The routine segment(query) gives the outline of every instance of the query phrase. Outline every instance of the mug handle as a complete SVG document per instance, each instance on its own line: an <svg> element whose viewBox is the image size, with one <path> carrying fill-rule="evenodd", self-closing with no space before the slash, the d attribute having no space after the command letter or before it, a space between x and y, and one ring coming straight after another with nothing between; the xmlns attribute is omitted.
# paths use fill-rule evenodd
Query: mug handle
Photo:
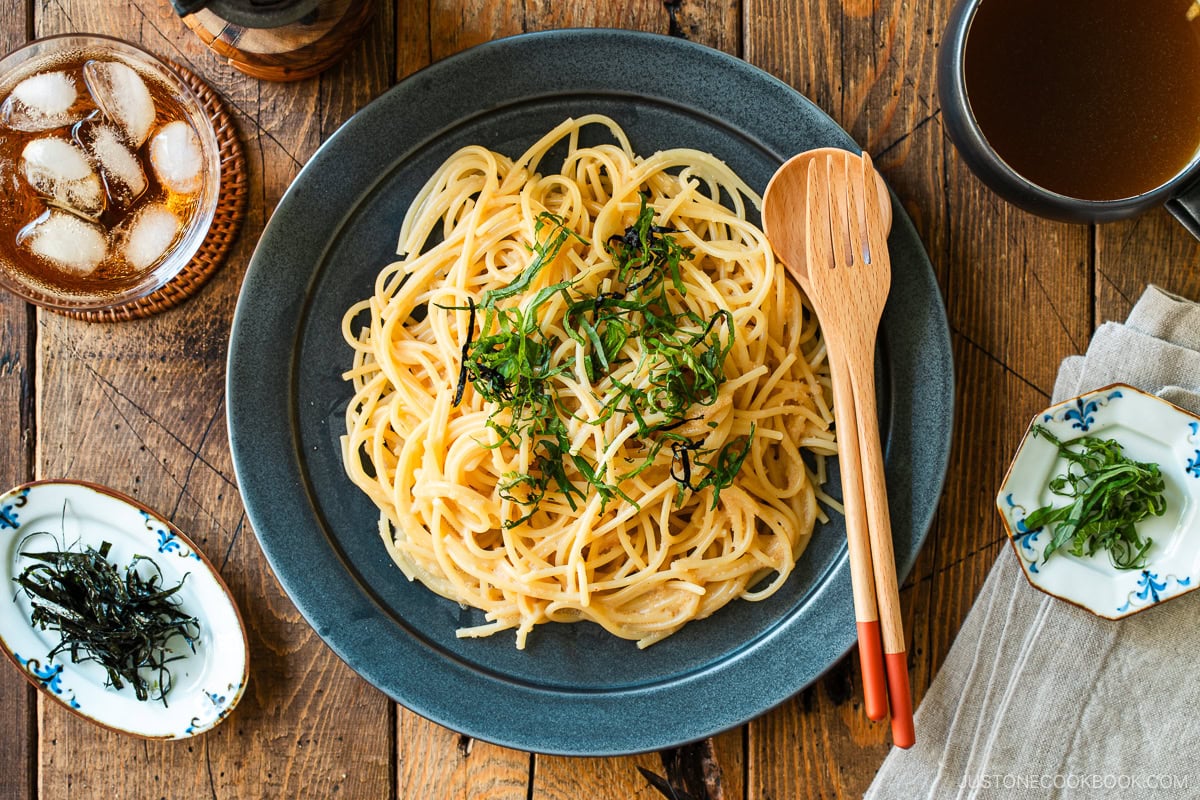
<svg viewBox="0 0 1200 800"><path fill-rule="evenodd" d="M1193 181L1177 194L1169 199L1165 204L1168 211L1196 238L1200 241L1200 178Z"/></svg>

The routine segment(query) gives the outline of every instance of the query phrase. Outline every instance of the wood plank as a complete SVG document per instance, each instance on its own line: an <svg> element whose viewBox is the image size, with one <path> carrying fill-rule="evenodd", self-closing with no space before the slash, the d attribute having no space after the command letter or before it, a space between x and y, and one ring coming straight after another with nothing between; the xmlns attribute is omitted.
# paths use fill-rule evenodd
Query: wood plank
<svg viewBox="0 0 1200 800"><path fill-rule="evenodd" d="M471 739L440 726L398 705L395 744L395 780L397 797L426 797L501 800L523 800L527 797L532 755ZM438 0L430 4L401 2L396 7L395 77L403 78L435 61L490 39L520 33L523 12L518 3L482 2L453 2Z"/></svg>
<svg viewBox="0 0 1200 800"><path fill-rule="evenodd" d="M923 681L916 689L919 698L937 672L996 557L1012 557L995 503L996 493L1030 418L1047 403L1048 397L969 342L956 336L954 341L956 364L959 370L954 442L949 471L955 478L947 483L936 530L931 574L920 581L928 588L916 594L914 642L922 655ZM987 392L970 391L977 386L988 386Z"/></svg>
<svg viewBox="0 0 1200 800"><path fill-rule="evenodd" d="M428 14L430 54L435 61L484 42L524 32L526 11L524 0L432 0Z"/></svg>
<svg viewBox="0 0 1200 800"><path fill-rule="evenodd" d="M946 245L948 311L954 336L959 392L950 476L932 537L934 574L925 614L916 616L916 635L923 641L929 681L937 672L1004 538L993 503L1005 470L1031 416L1048 402L1060 360L1085 348L1090 334L1090 257L1087 227L1040 220L997 199L969 172L953 150L947 149L948 218L939 224L948 231Z"/></svg>
<svg viewBox="0 0 1200 800"><path fill-rule="evenodd" d="M784 80L813 100L878 157L878 165L907 205L926 212L916 217L922 234L937 230L942 204L931 205L928 188L941 170L942 155L927 122L933 47L920 22L933 10L897 3L770 2L747 0L745 17L746 59ZM888 749L888 727L867 721L861 705L861 670L854 651L812 687L749 726L747 798L859 797ZM901 591L906 626L911 642L914 593L912 578ZM917 577L930 571L928 550L914 572ZM923 678L912 653L909 659L915 685ZM796 746L780 748L779 742L795 742Z"/></svg>
<svg viewBox="0 0 1200 800"><path fill-rule="evenodd" d="M527 32L577 27L607 27L642 30L666 34L670 33L736 54L740 52L739 0L702 0L693 3L663 2L659 0L603 0L591 3L563 3L552 0L434 0L428 10L412 8L400 11L409 19L422 20L427 12L429 34L426 50L434 61L486 41ZM407 37L421 51L420 36Z"/></svg>
<svg viewBox="0 0 1200 800"><path fill-rule="evenodd" d="M1026 420L1047 397L1060 359L1076 350L1089 332L1089 246L1087 228L1048 223L1016 210L991 194L970 174L944 138L934 83L936 49L950 3L914 4L894 0L746 1L746 58L787 81L823 107L871 153L913 219L929 253L945 297L954 337L958 404L949 481L935 525L902 594L915 699L919 700L932 680L1002 544L993 495ZM749 798L861 796L888 747L887 726L862 726L857 660L853 657L801 697L751 727ZM799 752L771 752L775 742L802 740ZM781 767L754 771L772 758L783 760ZM829 690L837 680L853 689L848 694ZM847 700L828 704L843 693Z"/></svg>
<svg viewBox="0 0 1200 800"><path fill-rule="evenodd" d="M644 0L606 0L602 2L570 4L548 0L529 0L526 7L525 30L530 31L582 27L602 27L638 30L677 36L737 55L741 53L740 4L739 0L698 0L691 2Z"/></svg>
<svg viewBox="0 0 1200 800"><path fill-rule="evenodd" d="M322 142L332 135L349 117L392 85L396 78L396 11L392 3L377 2L376 17L366 30L363 39L340 64L322 74L319 80L319 129Z"/></svg>
<svg viewBox="0 0 1200 800"><path fill-rule="evenodd" d="M532 800L574 800L580 797L662 797L660 791L652 786L640 770L644 769L661 778L669 780L674 789L698 798L717 799L717 786L724 800L739 800L745 796L743 783L744 767L743 728L719 734L711 740L713 759L719 769L712 782L714 786L708 795L701 794L702 787L685 785L680 777L673 774L671 759L678 759L676 766L683 774L700 775L703 744L699 744L665 751L618 758L573 758L537 756Z"/></svg>
<svg viewBox="0 0 1200 800"><path fill-rule="evenodd" d="M566 4L532 0L523 3L513 0L437 0L426 8L420 4L402 4L399 11L397 75L407 75L431 62L482 42L527 31L572 27L603 26L634 28L669 32L673 18L690 36L735 53L738 49L736 2L703 2L679 16L655 0L620 0L590 4ZM401 708L398 744L398 786L401 796L419 795L458 797L485 790L506 797L523 789L530 768L525 754L463 739ZM647 786L635 768L640 762L657 763L655 758L604 760L549 759L540 756L534 769L536 793L552 797L566 785L572 792L600 792L604 797L626 784L633 792ZM740 795L742 751L738 734L720 740L731 768L731 783ZM428 39L420 35L421 29L429 30ZM476 765L487 764L481 772Z"/></svg>
<svg viewBox="0 0 1200 800"><path fill-rule="evenodd" d="M32 479L32 458L36 433L34 410L34 360L31 352L37 337L31 306L9 293L0 291L0 416L10 421L10 434L0 445L0 491ZM0 658L6 664L0 667L0 708L5 709L6 724L0 732L0 797L16 800L30 800L36 796L36 691L7 660ZM7 54L27 41L26 31L32 24L29 4L21 0L0 0L0 54Z"/></svg>
<svg viewBox="0 0 1200 800"><path fill-rule="evenodd" d="M641 767L661 776L665 772L658 754L648 753L636 756L613 758L566 758L541 755L537 757L534 778L532 800L576 800L582 797L643 797L656 798L662 796L649 785L637 768Z"/></svg>
<svg viewBox="0 0 1200 800"><path fill-rule="evenodd" d="M740 4L737 0L707 0L685 3L650 0L608 0L586 4L572 4L540 0L529 0L525 6L524 29L529 31L576 27L611 27L677 35L736 55L741 53ZM636 768L641 766L663 775L662 759L652 753L629 758L577 759L538 757L534 774L534 797L540 800L593 796L598 797L630 797L643 793L655 795ZM742 777L744 756L741 732L735 731L716 738L717 752L723 770L725 797L732 800L743 796Z"/></svg>
<svg viewBox="0 0 1200 800"><path fill-rule="evenodd" d="M34 362L31 356L33 337L32 314L25 303L5 291L0 298L0 414L13 425L7 438L0 446L0 492L31 479L33 444L36 433L33 399ZM0 732L0 797L24 800L35 797L36 717L35 689L8 660L0 657L0 708L5 709L6 724Z"/></svg>
<svg viewBox="0 0 1200 800"><path fill-rule="evenodd" d="M265 84L236 74L200 45L166 4L71 2L49 7L40 21L40 32L80 29L119 35L195 67L230 101L246 147L252 199L243 232L223 268L199 294L176 309L147 320L115 325L91 325L41 314L39 472L97 480L134 495L163 512L193 537L219 567L242 611L250 638L252 678L241 704L225 724L196 740L174 743L142 742L98 729L54 708L42 707L42 796L125 796L131 786L145 788L148 797L240 796L250 786L255 797L290 798L310 794L377 800L391 797L393 720L390 701L355 676L322 643L283 594L265 562L246 520L234 480L224 422L224 367L230 322L242 273L269 211L324 135L391 82L393 16L385 12L378 37L324 77L295 84Z"/></svg>
<svg viewBox="0 0 1200 800"><path fill-rule="evenodd" d="M451 800L525 800L528 795L528 785L534 757L530 754L478 741L433 723L406 709L401 708L398 730L397 798L424 797Z"/></svg>
<svg viewBox="0 0 1200 800"><path fill-rule="evenodd" d="M5 292L0 301L0 342L4 343L0 356L0 414L18 423L14 434L0 448L0 481L4 488L30 480L33 476L32 458L36 433L36 421L34 411L34 370L33 347L36 340L35 317L30 306ZM12 726L0 733L0 796L23 800L36 797L36 690L21 677L14 668L5 667L0 689L0 707L10 709ZM8 53L28 41L27 31L32 28L31 6L21 0L0 0L0 18L8 23L0 27L0 53Z"/></svg>
<svg viewBox="0 0 1200 800"><path fill-rule="evenodd" d="M870 722L861 709L861 679L857 656L841 660L819 681L785 704L749 724L748 772L745 796L751 798L828 798L858 797L886 752L884 726Z"/></svg>
<svg viewBox="0 0 1200 800"><path fill-rule="evenodd" d="M1193 300L1200 301L1200 273L1195 269L1200 260L1200 244L1163 209L1156 209L1135 219L1096 227L1095 318L1097 324L1106 321L1123 321L1148 284L1157 284L1165 289Z"/></svg>
<svg viewBox="0 0 1200 800"><path fill-rule="evenodd" d="M402 0L396 3L394 29L396 63L394 72L397 80L404 78L429 64L432 58L431 51L430 22L431 4L423 2L406 2Z"/></svg>

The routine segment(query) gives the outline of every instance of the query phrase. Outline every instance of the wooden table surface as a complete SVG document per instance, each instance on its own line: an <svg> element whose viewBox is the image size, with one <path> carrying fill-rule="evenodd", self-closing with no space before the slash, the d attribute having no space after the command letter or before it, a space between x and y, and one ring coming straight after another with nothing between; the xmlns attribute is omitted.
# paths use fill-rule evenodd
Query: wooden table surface
<svg viewBox="0 0 1200 800"><path fill-rule="evenodd" d="M197 296L171 311L137 322L93 325L37 310L10 296L0 297L0 415L14 425L0 444L0 482L10 485L41 477L67 477L105 483L162 511L213 557L242 610L250 640L252 679L242 703L223 725L190 741L158 743L107 732L44 701L9 664L0 666L0 797L5 800L203 798L485 798L496 800L659 797L636 768L694 767L699 748L626 758L578 759L532 755L465 739L392 703L333 655L297 613L265 562L239 498L227 440L223 381L230 324L244 271L263 225L302 165L340 124L382 91L424 65L495 37L574 25L624 27L677 35L733 54L779 77L818 103L871 152L914 220L932 261L948 308L956 370L957 398L950 469L937 520L902 594L915 699L924 696L1004 540L992 498L1027 419L1048 400L1059 360L1082 351L1099 322L1123 317L1149 281L1196 298L1197 244L1160 209L1131 222L1093 227L1048 223L1006 205L974 179L944 136L933 71L949 0L592 0L381 0L369 34L344 62L314 79L289 84L261 82L238 73L209 52L163 0L0 0L0 50L7 52L30 39L69 31L116 35L190 67L225 97L246 146L250 186L248 217L226 264ZM780 800L861 796L890 747L888 728L864 718L857 657L852 654L792 700L712 742L722 775L710 797Z"/></svg>

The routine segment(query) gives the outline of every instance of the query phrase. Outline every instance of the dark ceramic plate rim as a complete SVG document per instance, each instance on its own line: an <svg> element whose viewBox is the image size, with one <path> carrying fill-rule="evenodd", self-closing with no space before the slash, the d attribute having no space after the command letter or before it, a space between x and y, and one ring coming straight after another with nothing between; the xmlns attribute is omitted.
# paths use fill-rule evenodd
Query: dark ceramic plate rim
<svg viewBox="0 0 1200 800"><path fill-rule="evenodd" d="M438 135L472 118L531 99L582 93L657 99L724 128L733 128L778 162L806 148L832 145L858 151L852 139L812 103L782 82L738 59L679 39L617 30L568 30L518 36L492 42L439 62L407 79L357 113L320 148L282 198L253 255L237 305L230 343L227 379L228 422L234 466L247 513L269 562L290 598L332 650L371 683L405 706L438 723L486 741L525 750L567 755L611 755L655 750L702 738L749 720L803 689L836 662L853 645L855 629L845 549L805 598L802 607L722 659L668 679L624 688L555 688L513 679L441 653L399 626L379 604L370 587L361 585L328 534L307 479L306 456L299 443L295 361L310 294L331 242L351 221L358 203L395 162ZM895 221L890 242L896 279L882 327L882 365L903 390L884 395L882 406L899 572L907 576L931 524L948 463L954 392L949 330L933 271L910 220L893 198ZM424 137L386 146L384 155L368 146L373 129L416 106L431 109L422 125ZM463 102L452 88L513 63L523 65L497 93ZM653 76L633 69L614 79L637 56L658 59ZM564 58L586 63L586 69L552 71ZM779 124L791 118L816 129L815 139L795 134L806 126Z"/></svg>

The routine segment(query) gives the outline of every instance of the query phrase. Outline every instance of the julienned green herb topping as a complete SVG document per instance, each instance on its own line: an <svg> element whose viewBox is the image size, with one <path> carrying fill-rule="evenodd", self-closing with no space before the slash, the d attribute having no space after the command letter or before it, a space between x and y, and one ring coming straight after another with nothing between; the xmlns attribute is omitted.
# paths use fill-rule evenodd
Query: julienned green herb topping
<svg viewBox="0 0 1200 800"><path fill-rule="evenodd" d="M730 486L749 452L754 431L712 453L677 430L689 421L693 406L712 406L725 379L724 361L734 344L734 325L729 311L719 310L706 319L672 301L686 294L681 269L693 252L675 240L675 230L653 224L655 210L642 198L637 221L604 244L615 268L615 282L596 294L579 290L574 279L555 283L528 294L537 276L571 238L588 245L557 216L546 212L538 216L531 262L512 283L469 303L470 317L454 404L460 403L467 382L494 407L487 424L497 435L497 444L515 447L528 440L534 455L528 473L508 473L499 487L502 497L525 507L525 515L506 524L509 528L531 519L547 492L558 492L574 510L589 486L606 502L616 496L632 502L618 484L648 468L665 446L672 455L671 474L678 487L677 503L682 503L687 493L711 487L714 509L722 489ZM608 475L605 466L593 464L572 450L566 420L577 417L562 404L551 378L575 369L575 355L554 359L567 340L543 330L538 317L545 303L559 294L566 304L563 331L577 345L588 380L605 391L599 418L586 421L599 426L617 412L632 415L645 456L620 475ZM639 388L613 376L618 366L630 363L629 352L641 353L636 371L649 379ZM632 340L639 348L625 348Z"/></svg>
<svg viewBox="0 0 1200 800"><path fill-rule="evenodd" d="M95 661L106 669L110 685L119 690L130 683L138 700L160 699L166 707L172 680L168 664L184 656L172 654L170 642L179 637L193 652L200 633L199 620L183 612L177 594L184 582L164 588L162 572L151 558L137 555L123 571L107 560L110 543L105 541L98 550L88 546L83 551L64 549L42 552L21 552L21 556L35 561L14 579L32 602L31 624L41 629L59 632L62 640L47 655L48 660L66 652L73 662ZM144 578L138 567L146 563L149 576ZM152 683L142 674L144 670L155 677Z"/></svg>
<svg viewBox="0 0 1200 800"><path fill-rule="evenodd" d="M1120 569L1140 569L1146 566L1146 555L1153 541L1138 534L1135 526L1144 519L1161 515L1166 511L1165 483L1158 464L1135 461L1126 457L1118 441L1085 436L1064 444L1042 425L1034 425L1032 434L1044 437L1057 446L1060 455L1069 462L1067 472L1052 479L1048 487L1054 494L1070 499L1070 504L1058 508L1048 505L1029 514L1024 521L1030 531L1046 527L1052 536L1044 551L1043 561L1069 542L1071 553L1080 556L1106 550L1113 565Z"/></svg>

